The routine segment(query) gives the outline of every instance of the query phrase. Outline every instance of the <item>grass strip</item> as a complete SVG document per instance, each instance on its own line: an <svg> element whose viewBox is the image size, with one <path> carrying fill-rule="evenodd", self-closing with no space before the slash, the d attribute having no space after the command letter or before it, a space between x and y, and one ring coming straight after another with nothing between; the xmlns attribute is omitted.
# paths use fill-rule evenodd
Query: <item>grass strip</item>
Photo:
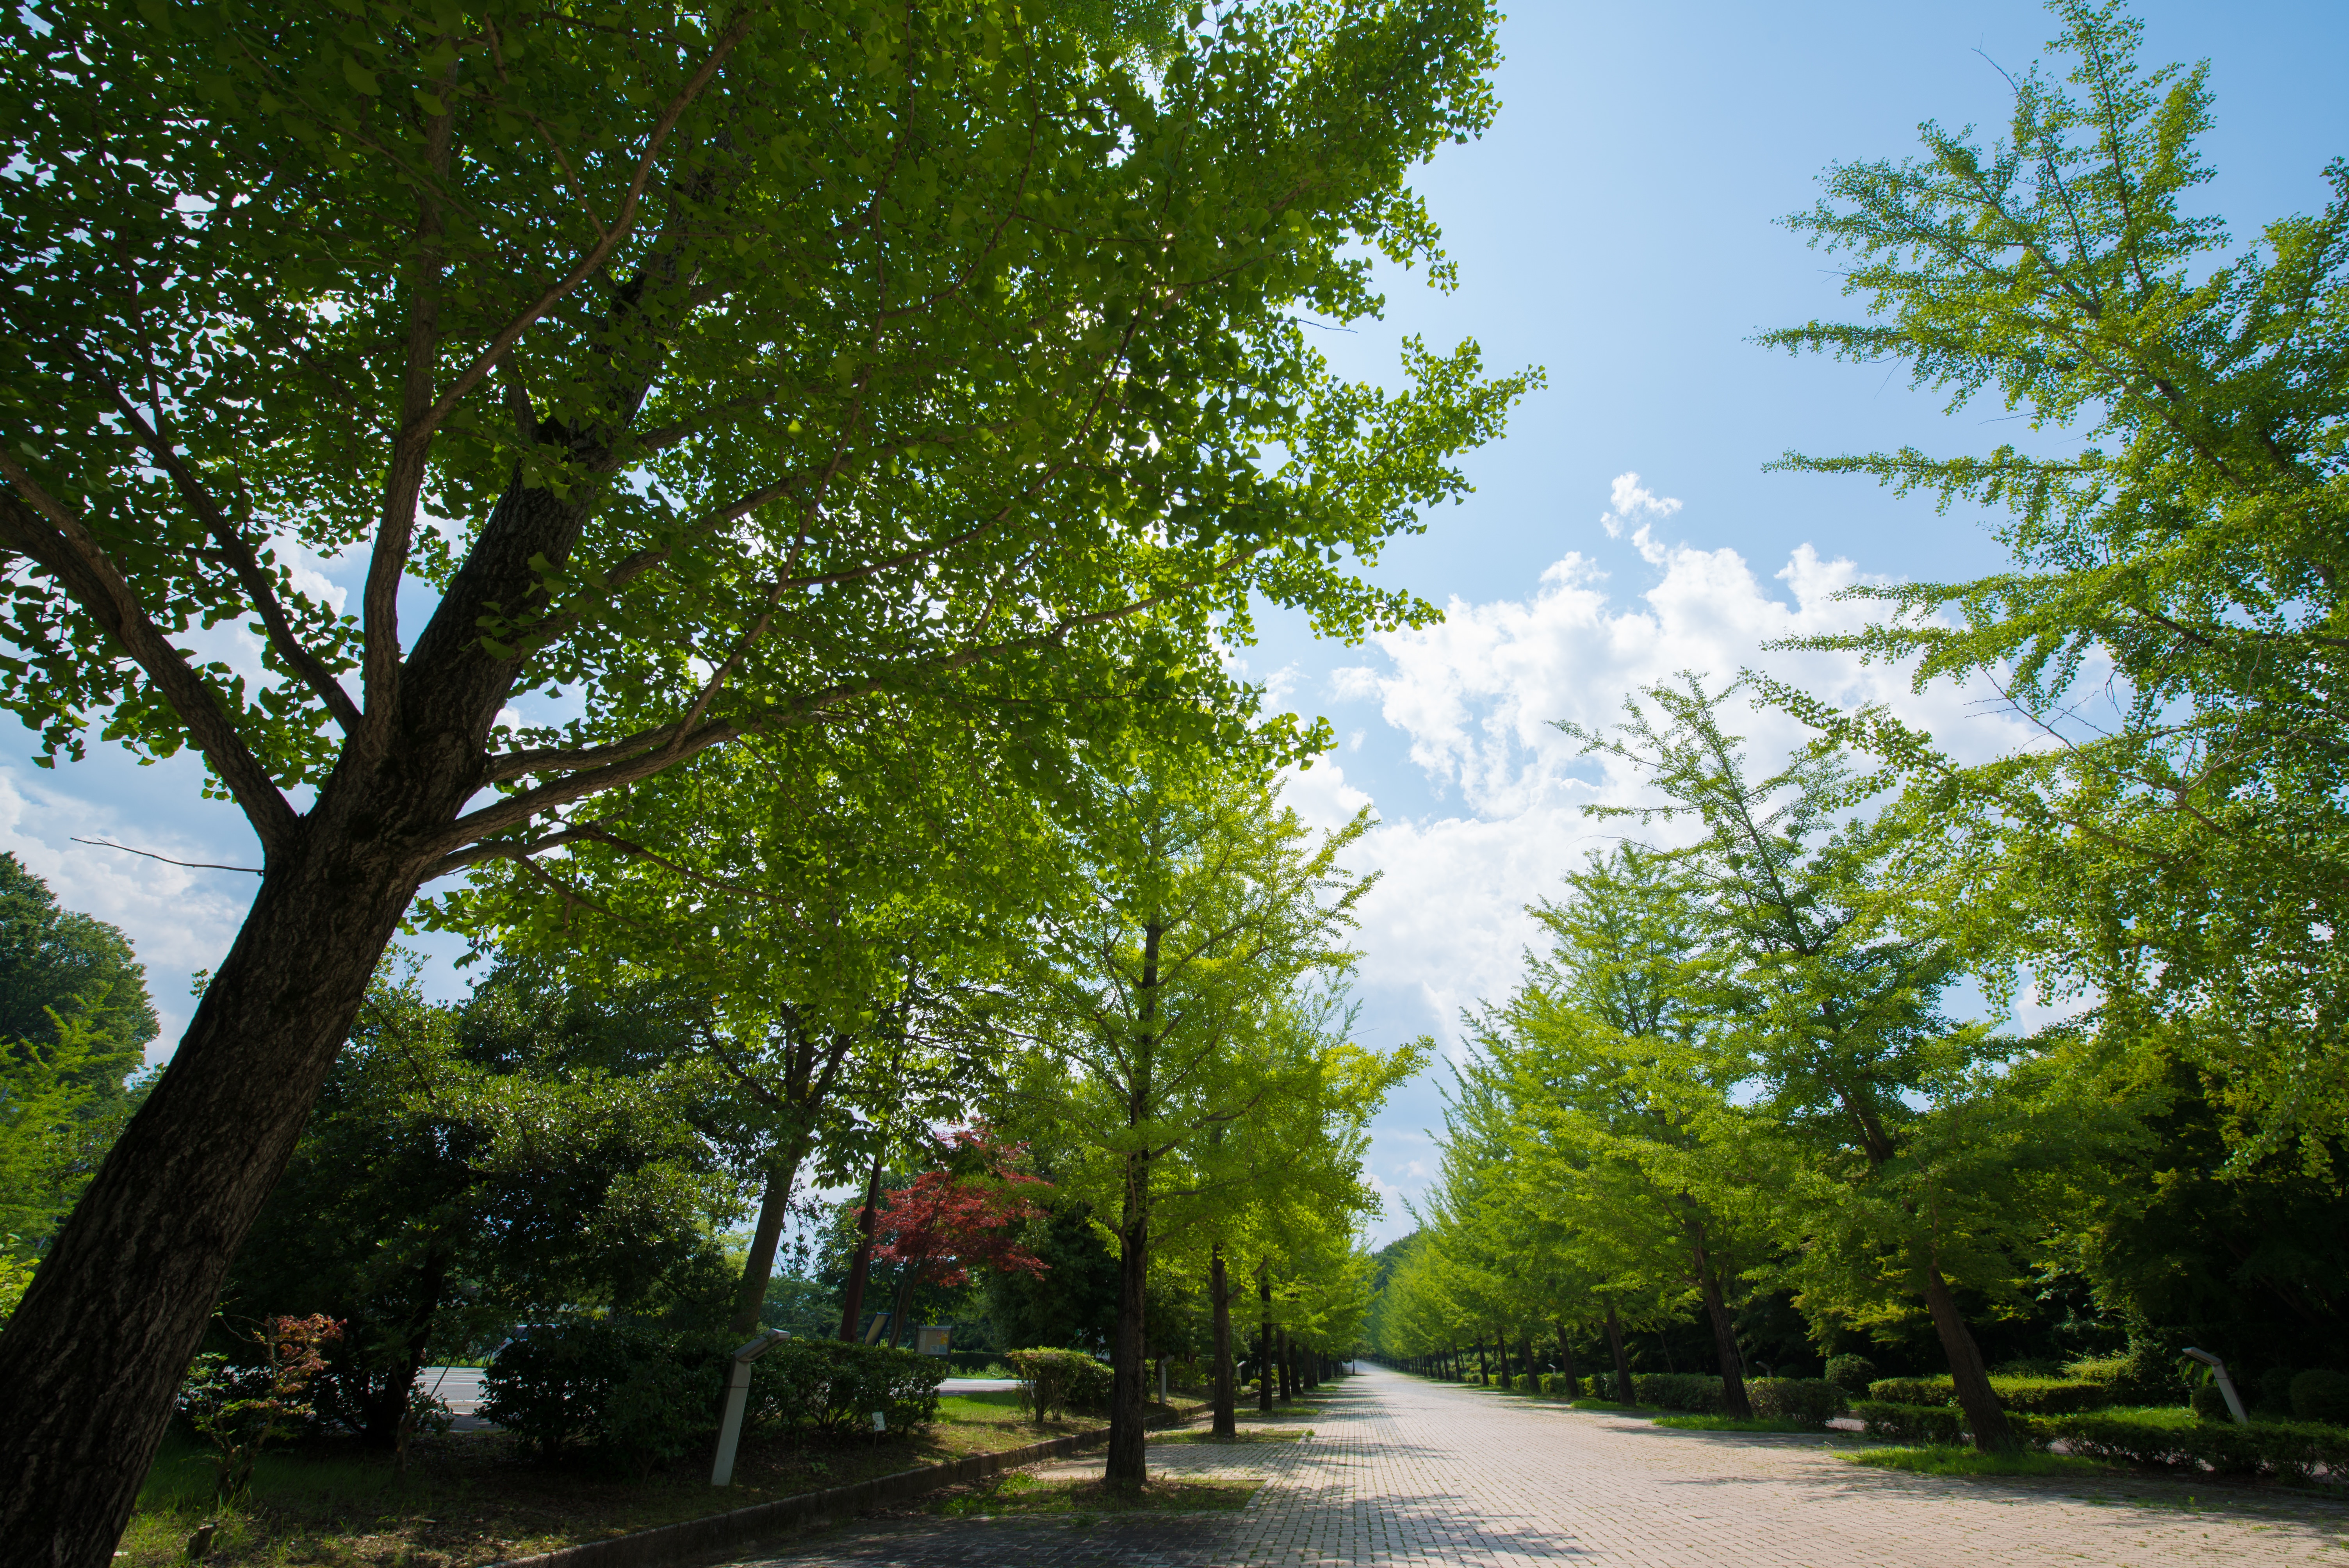
<svg viewBox="0 0 2349 1568"><path fill-rule="evenodd" d="M1201 1443L1238 1444L1294 1441L1313 1436L1312 1428L1298 1429L1242 1429L1231 1438L1217 1438L1211 1430L1191 1429L1171 1432L1148 1434L1147 1441L1152 1446L1169 1443Z"/></svg>
<svg viewBox="0 0 2349 1568"><path fill-rule="evenodd" d="M1843 1456L1853 1464L1919 1474L1943 1476L1982 1475L1997 1476L2037 1476L2111 1472L2113 1467L2085 1458L2034 1451L2002 1452L1944 1445L1877 1448Z"/></svg>
<svg viewBox="0 0 2349 1568"><path fill-rule="evenodd" d="M1686 1414L1656 1418L1652 1425L1671 1429L1733 1432L1820 1434L1823 1429L1789 1418L1743 1418L1713 1414Z"/></svg>
<svg viewBox="0 0 2349 1568"><path fill-rule="evenodd" d="M1092 1478L1039 1478L1017 1471L936 1502L930 1511L947 1517L974 1518L1063 1516L1083 1519L1097 1516L1142 1512L1189 1512L1238 1510L1265 1483L1259 1480L1192 1481L1160 1478L1135 1491L1117 1491Z"/></svg>

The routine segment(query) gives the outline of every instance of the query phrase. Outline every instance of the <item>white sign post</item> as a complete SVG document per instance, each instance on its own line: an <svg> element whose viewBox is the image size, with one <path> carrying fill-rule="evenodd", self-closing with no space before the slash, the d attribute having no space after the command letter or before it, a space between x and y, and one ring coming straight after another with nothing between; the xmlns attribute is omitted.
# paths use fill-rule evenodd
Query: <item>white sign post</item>
<svg viewBox="0 0 2349 1568"><path fill-rule="evenodd" d="M2189 1346L2184 1351L2185 1355L2209 1367L2234 1422L2239 1425L2249 1425L2248 1414L2223 1361L2219 1357L2199 1348Z"/></svg>
<svg viewBox="0 0 2349 1568"><path fill-rule="evenodd" d="M790 1336L780 1330L771 1330L734 1350L729 1370L728 1387L712 1470L711 1484L716 1487L730 1486L746 1408L753 1360Z"/></svg>

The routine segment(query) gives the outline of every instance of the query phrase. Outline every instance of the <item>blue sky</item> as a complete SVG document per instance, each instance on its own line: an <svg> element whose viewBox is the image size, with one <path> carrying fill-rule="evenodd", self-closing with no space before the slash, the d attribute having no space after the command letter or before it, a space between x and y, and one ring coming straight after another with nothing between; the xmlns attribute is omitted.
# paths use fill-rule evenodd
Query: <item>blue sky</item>
<svg viewBox="0 0 2349 1568"><path fill-rule="evenodd" d="M1296 783L1293 799L1331 821L1367 799L1382 820L1361 862L1386 873L1361 932L1366 1043L1454 1033L1458 1008L1508 988L1529 931L1520 911L1580 854L1580 802L1629 786L1578 768L1550 718L1606 722L1630 688L1684 666L1726 674L1761 661L1843 697L1895 697L1958 749L1987 752L2013 738L2002 719L1957 692L1910 702L1900 686L1820 659L1758 658L1762 638L1849 624L1826 594L1856 578L1971 575L2002 560L1980 519L1892 500L1858 481L1762 473L1782 450L1980 449L2018 435L1993 407L1950 416L1885 370L1785 359L1750 344L1757 330L1845 312L1832 264L1774 222L1814 200L1816 175L1832 160L1906 154L1920 120L2002 126L2008 91L1992 63L2017 73L2038 58L2054 21L2024 0L1951 5L1662 4L1603 7L1526 0L1505 23L1500 121L1481 143L1446 150L1419 178L1463 280L1450 296L1395 277L1386 321L1325 336L1324 349L1345 373L1388 380L1404 333L1443 348L1473 335L1494 367L1542 364L1549 383L1516 414L1508 438L1470 459L1476 493L1389 552L1377 573L1452 610L1444 628L1344 648L1275 618L1244 659L1301 712L1328 714L1343 740L1338 755ZM71 904L123 925L140 947L170 1043L188 1014L188 975L226 952L254 879L180 870L70 842L102 835L187 859L256 864L250 835L230 808L197 799L197 769L186 758L143 769L94 744L91 762L36 771L29 735L15 730L0 751L0 837ZM2219 176L2196 199L2247 237L2269 219L2319 205L2327 160L2349 153L2348 5L2142 4L2147 59L2210 59L2219 126L2203 146ZM1397 1096L1380 1122L1372 1173L1398 1197L1424 1185L1440 1099L1427 1080ZM1793 738L1781 720L1756 719L1758 747ZM1394 1202L1380 1237L1409 1227Z"/></svg>

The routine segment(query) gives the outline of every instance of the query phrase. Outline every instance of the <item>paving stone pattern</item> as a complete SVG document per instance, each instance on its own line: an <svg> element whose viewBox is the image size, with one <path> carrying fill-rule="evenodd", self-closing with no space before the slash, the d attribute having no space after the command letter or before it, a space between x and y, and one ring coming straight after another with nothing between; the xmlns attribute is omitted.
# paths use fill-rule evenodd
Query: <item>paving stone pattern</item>
<svg viewBox="0 0 2349 1568"><path fill-rule="evenodd" d="M1238 1513L1109 1518L1088 1526L1033 1521L870 1521L752 1561L782 1568L896 1564L923 1568L1216 1568L1220 1565L1460 1564L1481 1568L1546 1563L1667 1568L1977 1568L2083 1563L2118 1568L2349 1560L2349 1505L2264 1489L2135 1478L1934 1478L1862 1469L1837 1457L1819 1438L1671 1432L1641 1421L1366 1369L1329 1397L1307 1441L1230 1448L1186 1444L1154 1446L1154 1469L1187 1477L1263 1476L1268 1484Z"/></svg>

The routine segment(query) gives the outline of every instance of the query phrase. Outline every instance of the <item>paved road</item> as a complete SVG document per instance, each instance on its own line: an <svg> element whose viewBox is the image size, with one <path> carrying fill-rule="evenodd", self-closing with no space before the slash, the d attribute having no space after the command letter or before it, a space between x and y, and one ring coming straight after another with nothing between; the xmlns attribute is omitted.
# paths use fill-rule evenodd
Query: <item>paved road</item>
<svg viewBox="0 0 2349 1568"><path fill-rule="evenodd" d="M748 1561L778 1568L1221 1568L1225 1565L1509 1565L1568 1562L1589 1568L1995 1568L2084 1563L2107 1568L2333 1561L2349 1549L2349 1505L2256 1488L2128 1479L1995 1480L1920 1477L1852 1467L1819 1439L1671 1432L1639 1420L1428 1382L1368 1367L1327 1400L1309 1441L1231 1449L1190 1444L1154 1449L1153 1464L1171 1473L1264 1476L1268 1482L1241 1513L1129 1518L1092 1524L926 1520L863 1522Z"/></svg>

